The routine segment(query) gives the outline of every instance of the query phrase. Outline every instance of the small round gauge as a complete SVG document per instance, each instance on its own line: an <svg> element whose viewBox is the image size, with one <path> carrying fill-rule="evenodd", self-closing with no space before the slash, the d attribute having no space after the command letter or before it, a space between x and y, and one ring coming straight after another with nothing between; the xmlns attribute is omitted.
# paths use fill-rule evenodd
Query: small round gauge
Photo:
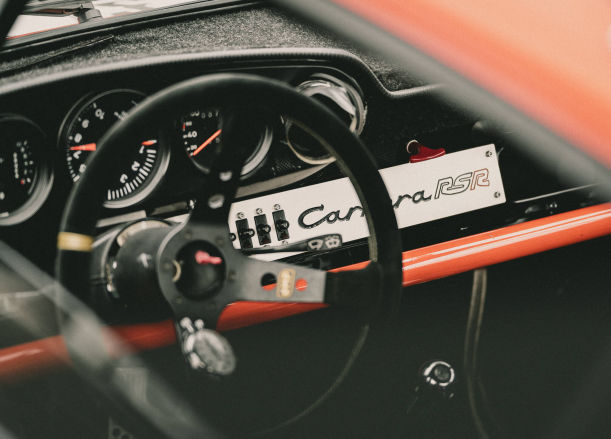
<svg viewBox="0 0 611 439"><path fill-rule="evenodd" d="M297 91L321 103L338 116L355 135L359 136L364 128L367 110L362 94L356 83L352 85L345 81L323 73L313 75L307 80L296 87ZM300 160L306 163L315 165L333 162L335 159L312 134L307 128L292 120L288 119L284 121L287 145Z"/></svg>
<svg viewBox="0 0 611 439"><path fill-rule="evenodd" d="M141 93L129 90L113 90L89 98L78 103L67 116L60 134L60 147L65 149L68 171L73 181L77 182L87 166L87 159L97 150L97 143L113 124L124 119L129 111L145 97ZM145 198L155 187L160 180L167 165L169 156L162 142L158 141L154 130L148 138L144 138L140 144L126 145L129 150L122 154L115 168L110 171L112 184L107 189L105 206L110 207L124 207L135 203Z"/></svg>
<svg viewBox="0 0 611 439"><path fill-rule="evenodd" d="M182 117L179 122L179 129L182 143L187 155L197 168L206 173L210 171L210 165L214 152L214 147L220 144L222 140L222 118L217 109L195 110ZM262 130L257 144L245 162L241 172L241 179L246 178L253 174L264 161L272 143L272 131L266 125Z"/></svg>
<svg viewBox="0 0 611 439"><path fill-rule="evenodd" d="M44 135L36 125L27 119L16 116L1 116L0 121L0 131L2 135L0 139L0 224L5 225L16 224L30 217L41 205L50 190L52 178L51 167L47 159L44 149Z"/></svg>

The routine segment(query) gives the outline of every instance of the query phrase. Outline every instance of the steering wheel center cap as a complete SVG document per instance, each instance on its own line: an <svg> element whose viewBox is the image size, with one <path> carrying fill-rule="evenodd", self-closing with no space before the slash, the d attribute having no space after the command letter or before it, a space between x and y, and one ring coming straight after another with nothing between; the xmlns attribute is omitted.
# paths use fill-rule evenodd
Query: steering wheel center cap
<svg viewBox="0 0 611 439"><path fill-rule="evenodd" d="M201 299L209 297L219 292L222 287L225 278L226 268L226 264L222 254L217 247L206 241L196 241L187 244L181 248L176 257L176 274L174 277L174 281L178 290L187 297L194 299Z"/></svg>

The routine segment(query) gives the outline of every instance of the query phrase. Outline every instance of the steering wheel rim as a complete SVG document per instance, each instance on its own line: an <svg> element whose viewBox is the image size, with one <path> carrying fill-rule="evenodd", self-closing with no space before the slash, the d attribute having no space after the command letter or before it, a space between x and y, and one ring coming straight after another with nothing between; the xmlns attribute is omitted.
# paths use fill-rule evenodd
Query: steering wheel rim
<svg viewBox="0 0 611 439"><path fill-rule="evenodd" d="M111 167L122 145L138 144L140 135L150 126L161 126L169 120L180 117L185 108L195 108L205 103L206 107L239 109L252 108L252 102L264 102L265 106L307 127L316 127L316 132L311 132L336 159L340 168L350 179L361 201L370 232L369 243L371 262L368 269L328 275L325 287L333 290L331 303L350 305L357 301L366 308L365 319L367 323L374 317L386 316L397 308L401 290L401 241L391 200L371 155L362 142L347 129L341 120L321 104L299 93L285 83L252 75L240 74L215 74L188 80L165 89L146 99L120 123L114 125L99 142L97 151L88 164L87 170L73 189L65 208L58 237L58 250L56 262L56 278L81 299L89 302L88 264L96 223L102 209L107 174L105 170ZM363 286L357 273L367 271L375 276L375 283L366 283L373 289L358 297L354 292ZM175 302L163 292L170 305ZM163 244L164 249L172 237L168 237ZM230 143L225 136L222 144ZM174 234L181 234L178 226ZM233 183L237 189L238 178ZM70 350L70 339L66 342ZM198 202L202 207L207 203Z"/></svg>

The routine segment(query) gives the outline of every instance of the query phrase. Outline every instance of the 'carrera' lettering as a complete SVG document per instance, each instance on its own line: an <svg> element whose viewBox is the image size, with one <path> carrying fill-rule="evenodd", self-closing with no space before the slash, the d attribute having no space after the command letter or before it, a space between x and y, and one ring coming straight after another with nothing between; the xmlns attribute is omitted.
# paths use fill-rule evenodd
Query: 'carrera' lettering
<svg viewBox="0 0 611 439"><path fill-rule="evenodd" d="M324 205L322 204L305 210L298 216L298 223L300 227L307 229L313 228L325 223L332 224L338 221L349 221L355 212L361 212L361 218L365 215L361 206L352 206L347 212L345 216L341 216L340 210L335 210L330 212L314 222L305 221L307 216L316 212L324 210Z"/></svg>

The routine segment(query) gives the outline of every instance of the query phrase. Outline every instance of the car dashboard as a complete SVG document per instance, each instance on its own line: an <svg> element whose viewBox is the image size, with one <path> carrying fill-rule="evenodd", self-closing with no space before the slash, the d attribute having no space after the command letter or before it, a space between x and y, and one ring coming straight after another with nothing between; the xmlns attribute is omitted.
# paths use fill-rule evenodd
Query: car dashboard
<svg viewBox="0 0 611 439"><path fill-rule="evenodd" d="M442 84L424 84L367 54L349 48L273 10L257 9L201 17L194 21L172 23L158 30L175 36L177 30L225 21L224 26L237 25L250 36L253 30L244 20L274 21L277 33L300 27L302 45L313 42L325 47L228 48L201 53L158 53L159 44L132 60L117 59L119 53L128 54L150 36L148 30L133 30L80 42L73 52L25 69L16 58L7 64L0 82L1 131L14 133L3 144L4 174L14 173L11 186L2 189L0 228L1 236L51 272L58 225L70 191L86 167L86 161L105 132L139 102L167 86L201 75L228 72L255 74L279 80L322 102L339 115L369 148L380 170L404 165L435 169L435 163L445 160L452 179L457 176L451 157L485 146L499 172L499 187L483 197L474 197L461 208L446 210L409 221L414 212L404 210L403 233L406 250L596 203L595 186L572 186L561 182L564 163L554 164L544 171L512 146L510 133L489 124L484 115L466 114L443 102ZM354 197L349 186L315 186L340 179L344 176L324 149L281 115L261 115L259 139L241 174L241 189L229 222L237 248L279 247L323 232L345 235L343 247L317 255L313 262L325 269L368 257L362 224L354 231L354 221L341 221L357 203L316 202L319 191L336 193L338 199ZM113 186L108 188L103 219L99 223L100 231L121 223L149 217L176 219L188 213L206 176L206 143L221 128L222 115L202 103L200 108L186 108L180 120L168 120L165 127L151 127L150 135L117 162ZM417 208L419 182L415 180L406 191L396 193L393 203L408 201ZM281 255L302 261L308 254L287 253ZM225 46L244 42L244 36L236 31L235 40ZM433 188L420 194L421 198L435 196ZM309 193L310 205L299 203ZM309 208L308 217L299 218Z"/></svg>
<svg viewBox="0 0 611 439"><path fill-rule="evenodd" d="M428 83L382 59L267 5L209 2L212 6L147 22L89 30L72 37L50 38L31 45L7 44L0 57L0 239L52 276L55 270L58 232L71 193L106 133L146 99L173 85L205 75L246 74L273 79L313 98L336 114L367 148L388 189L398 221L404 253L455 241L457 250L494 241L498 230L508 248L522 224L606 202L594 180L575 183L565 178L573 164L559 156L555 162L542 164L517 145L511 130L488 119L487 115L459 108L446 98L446 84ZM546 385L565 386L566 375L555 352L583 352L566 360L566 369L581 367L602 344L595 331L608 326L608 312L566 292L602 291L608 277L604 255L608 237L523 259L503 258L490 271L491 298L487 334L482 336L482 375L506 425L536 424L522 395L534 389L550 414L558 403ZM329 271L369 259L368 232L362 204L338 163L311 133L318 127L304 127L261 103L253 102L254 138L227 221L234 247L246 254ZM90 279L98 295L113 299L112 264L123 239L140 228L183 223L196 206L208 178L211 149L223 141L224 109L202 104L186 108L160 126L149 126L138 145L126 145L110 170L102 214L97 223ZM353 337L335 313L329 309L280 321L282 338L272 324L228 332L241 363L235 378L180 382L176 388L202 396L211 388L206 404L228 430L246 425L263 428L279 422L328 391L333 380L310 365L324 364L330 376L343 369ZM438 400L429 407L442 407L439 425L431 425L429 412L408 412L421 396L413 391L422 366L439 357L455 366L457 376L467 376L462 368L464 331L473 280L470 269L491 265L484 259L479 265L456 270L412 282L407 305L401 305L396 341L375 337L353 384L365 382L389 410L378 417L401 419L395 430L430 437L474 436L464 382ZM145 353L164 367L169 364L166 376L173 380L184 365L170 324L171 342ZM161 314L143 315L128 306L120 309L117 320L103 309L95 309L107 324L169 321L167 308ZM540 316L555 312L552 326L563 330L566 318L590 322L591 333L577 330L560 340ZM366 417L356 421L348 410L343 413L357 437L361 423L375 432L379 426ZM310 427L318 437L327 419L323 410L313 415ZM340 391L337 405L364 404L367 398L356 398ZM29 407L26 393L16 385L10 397ZM277 398L275 412L258 399L267 393ZM396 385L396 395L389 397L387 374ZM385 347L386 364L382 367L377 346ZM43 423L33 426L34 437L47 429ZM9 326L6 345L15 345ZM26 411L16 424L28 425ZM574 242L540 246L547 250ZM295 375L309 377L315 378L296 383ZM276 380L262 381L261 370ZM58 333L55 316L48 326ZM529 376L533 362L541 369ZM19 333L19 343L32 340ZM460 240L476 236L475 244ZM538 351L544 343L552 353ZM584 265L574 271L571 261ZM340 424L335 437L345 433ZM244 405L232 410L237 399Z"/></svg>

